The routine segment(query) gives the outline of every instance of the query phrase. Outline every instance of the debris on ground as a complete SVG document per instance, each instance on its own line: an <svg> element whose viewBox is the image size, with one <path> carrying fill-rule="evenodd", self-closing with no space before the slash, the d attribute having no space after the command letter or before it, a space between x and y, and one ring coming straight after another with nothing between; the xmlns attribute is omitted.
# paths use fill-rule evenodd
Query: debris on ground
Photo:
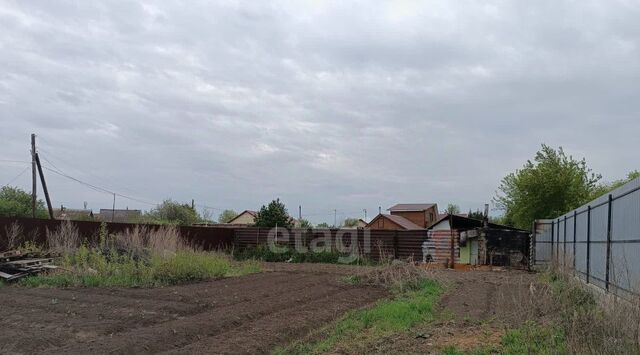
<svg viewBox="0 0 640 355"><path fill-rule="evenodd" d="M38 274L44 271L58 268L53 263L53 259L39 253L30 252L24 253L18 250L10 250L12 251L0 252L0 279L11 281L30 275Z"/></svg>

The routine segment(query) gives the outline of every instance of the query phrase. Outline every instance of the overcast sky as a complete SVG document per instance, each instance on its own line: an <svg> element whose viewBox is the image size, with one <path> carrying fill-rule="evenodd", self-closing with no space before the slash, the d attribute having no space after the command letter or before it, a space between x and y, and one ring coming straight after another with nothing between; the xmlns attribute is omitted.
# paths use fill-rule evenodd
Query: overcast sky
<svg viewBox="0 0 640 355"><path fill-rule="evenodd" d="M0 185L8 183L30 190L29 164L5 160L29 161L29 135L36 132L44 165L100 187L152 203L168 198L218 208L255 209L279 196L295 216L301 203L304 215L314 222L333 222L333 210L338 209L338 220L347 216L361 217L366 207L369 216L398 202L437 202L442 210L451 201L466 210L480 208L492 199L502 176L522 166L544 142L583 158L609 181L639 167L640 138L640 3L636 1L433 1L423 2L273 1L54 1L0 0ZM85 200L92 209L111 208L111 197L45 170L54 205L81 208ZM153 206L118 197L116 206L147 209Z"/></svg>

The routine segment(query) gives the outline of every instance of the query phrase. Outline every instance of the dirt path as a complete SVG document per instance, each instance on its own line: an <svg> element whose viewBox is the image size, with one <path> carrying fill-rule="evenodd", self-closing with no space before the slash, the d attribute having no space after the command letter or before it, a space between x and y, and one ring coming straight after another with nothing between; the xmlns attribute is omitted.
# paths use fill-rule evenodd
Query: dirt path
<svg viewBox="0 0 640 355"><path fill-rule="evenodd" d="M331 265L291 266L268 266L271 271L247 276L173 287L150 289L37 289L10 287L0 288L0 353L54 353L85 354L122 353L265 353L277 346L304 335L314 328L334 319L350 309L365 306L386 295L385 291L376 288L347 285L339 280L340 276L351 273L350 269Z"/></svg>
<svg viewBox="0 0 640 355"><path fill-rule="evenodd" d="M436 323L422 325L408 332L382 339L371 348L371 353L419 353L432 354L447 346L454 346L460 350L471 350L479 346L498 343L506 328L519 325L524 318L523 313L528 311L528 299L530 299L530 286L536 282L536 275L521 271L453 271L443 270L433 272L433 277L448 285L448 291L441 301L439 319Z"/></svg>

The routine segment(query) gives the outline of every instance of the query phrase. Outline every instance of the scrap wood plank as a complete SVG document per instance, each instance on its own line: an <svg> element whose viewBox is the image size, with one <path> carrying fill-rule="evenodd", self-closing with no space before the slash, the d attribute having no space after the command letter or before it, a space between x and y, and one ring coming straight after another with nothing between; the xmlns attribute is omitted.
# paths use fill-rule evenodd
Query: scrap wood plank
<svg viewBox="0 0 640 355"><path fill-rule="evenodd" d="M0 252L0 258L8 258L13 257L22 256L22 253L18 250L11 250L4 252Z"/></svg>
<svg viewBox="0 0 640 355"><path fill-rule="evenodd" d="M0 271L0 277L1 277L8 281L17 279L27 275L29 274L27 273L10 274Z"/></svg>
<svg viewBox="0 0 640 355"><path fill-rule="evenodd" d="M46 259L27 259L15 260L7 262L6 261L3 265L9 266L13 266L18 267L32 265L39 265L45 263L52 263L54 259L48 258Z"/></svg>

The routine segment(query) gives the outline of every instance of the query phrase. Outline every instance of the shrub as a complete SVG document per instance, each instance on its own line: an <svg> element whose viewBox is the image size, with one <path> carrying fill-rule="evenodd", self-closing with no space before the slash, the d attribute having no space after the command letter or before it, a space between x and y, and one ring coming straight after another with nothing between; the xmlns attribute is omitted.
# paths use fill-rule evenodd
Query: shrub
<svg viewBox="0 0 640 355"><path fill-rule="evenodd" d="M49 243L49 249L61 255L57 263L64 269L22 279L18 282L25 286L108 286L145 287L174 284L228 276L236 276L260 271L259 265L251 261L238 262L233 260L231 256L223 253L199 251L185 243L174 226L155 229L137 228L113 235L108 235L105 228L101 228L100 239L96 245L77 244L77 230L63 224L58 230L50 234L53 238Z"/></svg>

